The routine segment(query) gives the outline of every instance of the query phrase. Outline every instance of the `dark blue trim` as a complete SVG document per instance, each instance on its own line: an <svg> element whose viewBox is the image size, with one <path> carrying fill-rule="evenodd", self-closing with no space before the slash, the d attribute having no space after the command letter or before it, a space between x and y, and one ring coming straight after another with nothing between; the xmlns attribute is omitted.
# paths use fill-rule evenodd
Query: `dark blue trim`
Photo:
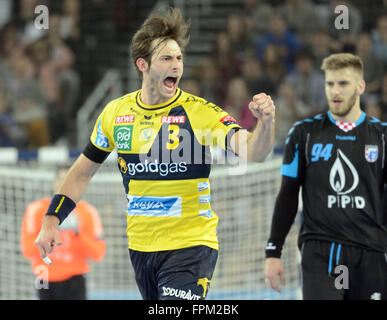
<svg viewBox="0 0 387 320"><path fill-rule="evenodd" d="M334 251L335 243L332 243L330 251L329 261L328 270L328 274L330 275L332 270L332 266L333 256Z"/></svg>

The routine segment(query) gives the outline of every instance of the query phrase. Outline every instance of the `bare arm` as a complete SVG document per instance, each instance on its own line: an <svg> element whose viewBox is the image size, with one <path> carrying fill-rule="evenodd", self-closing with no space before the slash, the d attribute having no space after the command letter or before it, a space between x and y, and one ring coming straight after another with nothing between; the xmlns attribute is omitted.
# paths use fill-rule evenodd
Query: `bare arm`
<svg viewBox="0 0 387 320"><path fill-rule="evenodd" d="M56 193L65 195L77 203L83 196L91 179L97 171L101 164L92 161L82 154L81 154L69 170L63 183L57 191L56 189Z"/></svg>
<svg viewBox="0 0 387 320"><path fill-rule="evenodd" d="M63 183L60 188L55 192L58 194L62 194L77 202L81 199L85 192L89 182L100 166L100 164L92 161L83 155L81 154L80 156L69 170ZM44 216L43 223L39 234L34 243L39 247L41 257L45 258L48 254L52 252L53 248L61 243L57 227L59 223L59 219L55 216Z"/></svg>
<svg viewBox="0 0 387 320"><path fill-rule="evenodd" d="M241 156L245 156L248 161L263 162L271 152L274 144L274 133L275 129L274 120L275 107L273 102L270 97L263 93L253 96L253 101L250 102L249 107L254 116L258 118L256 127L253 132L237 131L232 137L230 143L233 151Z"/></svg>

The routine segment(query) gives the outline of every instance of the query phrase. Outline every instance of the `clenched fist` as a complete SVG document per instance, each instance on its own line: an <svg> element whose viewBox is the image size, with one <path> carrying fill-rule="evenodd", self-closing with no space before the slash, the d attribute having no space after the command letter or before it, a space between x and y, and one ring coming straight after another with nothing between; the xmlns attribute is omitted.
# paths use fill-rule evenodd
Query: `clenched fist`
<svg viewBox="0 0 387 320"><path fill-rule="evenodd" d="M249 104L249 108L255 117L264 122L269 122L274 120L275 112L275 106L273 101L270 96L269 96L264 93L261 93L254 96L253 95L253 99Z"/></svg>

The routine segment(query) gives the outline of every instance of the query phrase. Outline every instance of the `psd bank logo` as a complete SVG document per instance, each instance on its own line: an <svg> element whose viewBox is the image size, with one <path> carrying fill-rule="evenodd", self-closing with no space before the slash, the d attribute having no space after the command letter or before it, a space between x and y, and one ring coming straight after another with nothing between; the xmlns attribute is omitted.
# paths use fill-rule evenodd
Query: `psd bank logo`
<svg viewBox="0 0 387 320"><path fill-rule="evenodd" d="M115 126L114 129L114 139L116 146L119 151L131 151L132 147L133 126L134 125L129 125L125 126Z"/></svg>
<svg viewBox="0 0 387 320"><path fill-rule="evenodd" d="M338 149L336 159L330 171L329 178L330 185L333 190L336 194L334 195L328 195L328 208L352 208L361 209L365 207L365 199L360 196L353 196L349 194L356 189L359 183L359 177L358 173L356 169L350 161L340 149Z"/></svg>

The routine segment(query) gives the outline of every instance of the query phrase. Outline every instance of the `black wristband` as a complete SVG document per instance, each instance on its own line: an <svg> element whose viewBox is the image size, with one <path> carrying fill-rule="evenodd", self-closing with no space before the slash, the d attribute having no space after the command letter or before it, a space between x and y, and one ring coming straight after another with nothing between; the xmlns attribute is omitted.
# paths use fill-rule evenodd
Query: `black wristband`
<svg viewBox="0 0 387 320"><path fill-rule="evenodd" d="M64 195L58 194L56 194L52 199L49 207L47 211L46 215L51 215L55 216L60 220L59 225L64 221L69 214L73 211L76 206L76 203L68 197Z"/></svg>
<svg viewBox="0 0 387 320"><path fill-rule="evenodd" d="M269 240L265 249L266 258L271 258L271 257L275 258L279 258L281 257L282 249L282 245L279 245Z"/></svg>

